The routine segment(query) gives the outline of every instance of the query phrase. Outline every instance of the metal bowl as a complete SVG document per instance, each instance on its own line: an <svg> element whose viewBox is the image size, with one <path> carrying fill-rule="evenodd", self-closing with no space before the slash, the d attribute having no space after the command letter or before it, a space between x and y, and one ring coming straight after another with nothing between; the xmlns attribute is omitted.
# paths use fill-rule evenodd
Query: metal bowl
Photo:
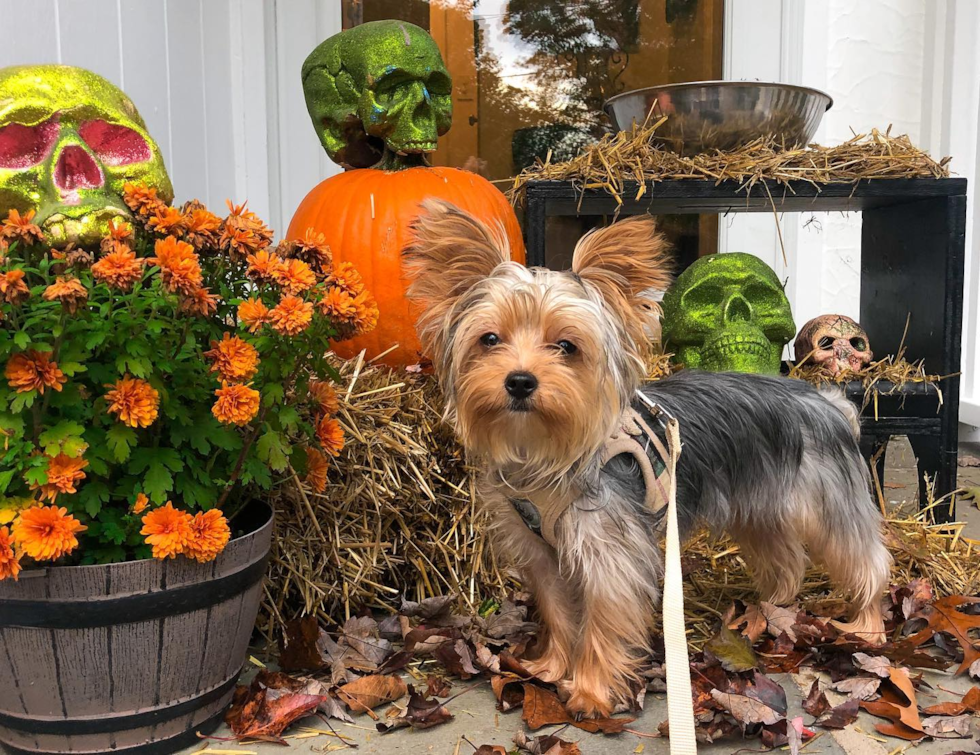
<svg viewBox="0 0 980 755"><path fill-rule="evenodd" d="M823 114L834 102L828 94L812 88L777 83L710 81L658 86L635 90L614 96L603 107L618 129L627 130L634 122L641 126L652 111L651 122L663 115L668 119L655 131L654 138L659 144L673 151L688 155L717 150L734 150L762 136L772 136L787 148L805 146L813 138Z"/></svg>

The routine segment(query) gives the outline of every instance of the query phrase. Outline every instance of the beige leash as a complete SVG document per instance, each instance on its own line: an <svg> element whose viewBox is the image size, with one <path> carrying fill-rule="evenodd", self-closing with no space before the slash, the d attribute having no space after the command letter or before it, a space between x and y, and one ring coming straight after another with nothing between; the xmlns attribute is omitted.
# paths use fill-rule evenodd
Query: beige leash
<svg viewBox="0 0 980 755"><path fill-rule="evenodd" d="M681 447L678 423L676 419L670 418L667 424L667 436L669 451L670 487L668 500L663 598L663 631L666 660L666 674L670 751L671 755L696 755L697 751L688 650L685 627L684 605L676 499L676 469Z"/></svg>

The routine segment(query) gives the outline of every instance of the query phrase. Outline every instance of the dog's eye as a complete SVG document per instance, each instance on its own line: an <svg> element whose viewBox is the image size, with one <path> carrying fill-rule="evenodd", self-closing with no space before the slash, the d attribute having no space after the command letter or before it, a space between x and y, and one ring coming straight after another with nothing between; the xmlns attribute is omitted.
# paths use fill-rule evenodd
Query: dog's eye
<svg viewBox="0 0 980 755"><path fill-rule="evenodd" d="M566 355L572 355L576 353L578 349L576 345L570 341L566 340L560 340L556 345L561 352Z"/></svg>
<svg viewBox="0 0 980 755"><path fill-rule="evenodd" d="M488 347L492 347L497 345L500 343L500 339L498 335L494 333L487 333L480 337L480 341L484 346Z"/></svg>

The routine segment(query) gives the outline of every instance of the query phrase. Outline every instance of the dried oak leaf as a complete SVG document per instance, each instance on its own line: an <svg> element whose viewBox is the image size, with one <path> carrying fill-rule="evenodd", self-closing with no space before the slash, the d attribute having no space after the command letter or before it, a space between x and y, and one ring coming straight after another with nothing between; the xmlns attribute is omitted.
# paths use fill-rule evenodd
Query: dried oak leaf
<svg viewBox="0 0 980 755"><path fill-rule="evenodd" d="M843 729L854 722L858 716L860 705L860 700L852 698L831 709L824 717L817 722L820 727L831 729Z"/></svg>
<svg viewBox="0 0 980 755"><path fill-rule="evenodd" d="M409 601L403 597L399 613L404 616L420 619L424 621L430 621L434 619L445 617L449 615L456 598L455 594L437 596L423 599L421 602Z"/></svg>
<svg viewBox="0 0 980 755"><path fill-rule="evenodd" d="M980 713L980 688L973 687L964 695L961 701L955 702L945 702L933 705L922 709L921 712L927 715L933 716L940 715L957 716L969 712L976 713Z"/></svg>
<svg viewBox="0 0 980 755"><path fill-rule="evenodd" d="M730 713L736 721L744 725L748 725L760 723L770 725L782 720L783 716L769 706L753 698L744 695L728 692L723 692L717 689L710 692L716 703Z"/></svg>
<svg viewBox="0 0 980 755"><path fill-rule="evenodd" d="M891 599L895 605L901 606L902 614L905 619L909 619L912 615L921 611L925 606L933 601L935 596L931 586L925 579L917 578L902 587L892 586L890 590Z"/></svg>
<svg viewBox="0 0 980 755"><path fill-rule="evenodd" d="M865 700L869 700L877 696L882 679L875 677L852 677L832 684L831 688L840 693L847 695L850 699Z"/></svg>
<svg viewBox="0 0 980 755"><path fill-rule="evenodd" d="M882 693L881 700L860 702L860 706L873 715L889 719L888 724L876 724L876 729L883 734L911 741L921 739L926 735L919 717L915 691L905 669L889 669L889 686L881 688Z"/></svg>
<svg viewBox="0 0 980 755"><path fill-rule="evenodd" d="M806 698L803 701L802 706L805 712L817 719L832 708L824 692L819 689L819 679L814 679Z"/></svg>
<svg viewBox="0 0 980 755"><path fill-rule="evenodd" d="M506 748L499 745L491 745L485 744L478 747L474 753L474 755L508 755Z"/></svg>
<svg viewBox="0 0 980 755"><path fill-rule="evenodd" d="M971 630L980 629L980 616L965 613L957 609L963 606L977 604L980 599L961 596L951 596L934 601L912 617L927 620L927 626L907 639L912 646L917 647L932 638L939 632L948 633L957 641L964 655L963 660L955 674L962 674L980 659L980 651L970 634Z"/></svg>
<svg viewBox="0 0 980 755"><path fill-rule="evenodd" d="M408 726L419 730L431 728L445 723L454 717L445 706L436 699L427 699L416 691L414 687L408 686L409 700L404 709L394 708L388 712L386 716L388 723L380 723L376 725L378 730L383 733Z"/></svg>
<svg viewBox="0 0 980 755"><path fill-rule="evenodd" d="M384 704L389 703L402 697L407 693L408 689L404 681L397 676L383 675L372 675L359 678L336 689L337 697L347 705L353 712L365 712L376 718L372 709Z"/></svg>
<svg viewBox="0 0 980 755"><path fill-rule="evenodd" d="M453 643L445 642L438 646L432 654L452 675L467 680L482 673L474 665L475 660L472 650L466 641L460 639Z"/></svg>
<svg viewBox="0 0 980 755"><path fill-rule="evenodd" d="M741 636L736 634L727 626L723 624L715 637L705 644L704 651L715 657L727 671L736 672L743 672L756 668L759 664L759 660L746 640Z"/></svg>
<svg viewBox="0 0 980 755"><path fill-rule="evenodd" d="M853 653L853 659L856 666L860 669L873 674L881 678L888 678L890 669L894 668L892 662L887 658L883 656L871 656L861 652Z"/></svg>
<svg viewBox="0 0 980 755"><path fill-rule="evenodd" d="M495 611L486 617L477 618L474 623L482 634L491 639L508 640L518 635L534 633L537 629L537 624L527 620L528 606L520 605L507 598Z"/></svg>
<svg viewBox="0 0 980 755"><path fill-rule="evenodd" d="M621 733L626 726L634 721L634 718L592 718L579 721L570 716L563 705L554 693L532 684L525 682L522 718L529 728L533 730L552 724L569 724L592 733L614 734Z"/></svg>
<svg viewBox="0 0 980 755"><path fill-rule="evenodd" d="M932 716L922 719L922 727L927 735L937 738L962 738L971 736L971 715L957 715L955 716Z"/></svg>
<svg viewBox="0 0 980 755"><path fill-rule="evenodd" d="M759 608L767 623L768 632L774 637L778 637L781 633L785 632L792 642L796 642L798 638L795 630L800 614L799 610L792 610L763 601Z"/></svg>
<svg viewBox="0 0 980 755"><path fill-rule="evenodd" d="M225 721L237 738L278 739L284 730L295 721L313 713L326 697L318 694L309 694L303 690L305 684L282 673L262 670L248 686L241 685L236 688L232 704L226 714Z"/></svg>
<svg viewBox="0 0 980 755"><path fill-rule="evenodd" d="M317 646L320 632L316 617L312 615L286 622L284 634L279 639L279 666L284 671L313 670L318 669L325 665L325 660L321 655Z"/></svg>
<svg viewBox="0 0 980 755"><path fill-rule="evenodd" d="M747 638L751 644L755 644L766 630L767 624L766 619L759 606L752 604L745 605L745 611L738 617L729 621L727 625L729 629L736 630L740 630L741 635Z"/></svg>
<svg viewBox="0 0 980 755"><path fill-rule="evenodd" d="M449 680L442 676L431 674L426 677L426 695L429 697L446 697L450 694L452 686Z"/></svg>
<svg viewBox="0 0 980 755"><path fill-rule="evenodd" d="M511 675L492 675L491 680L491 686L497 701L497 706L500 711L505 712L521 706L524 700L524 682L522 678Z"/></svg>
<svg viewBox="0 0 980 755"><path fill-rule="evenodd" d="M525 731L519 730L513 739L521 752L530 755L581 755L581 751L577 743L565 741L554 735L544 735L536 737L529 737Z"/></svg>

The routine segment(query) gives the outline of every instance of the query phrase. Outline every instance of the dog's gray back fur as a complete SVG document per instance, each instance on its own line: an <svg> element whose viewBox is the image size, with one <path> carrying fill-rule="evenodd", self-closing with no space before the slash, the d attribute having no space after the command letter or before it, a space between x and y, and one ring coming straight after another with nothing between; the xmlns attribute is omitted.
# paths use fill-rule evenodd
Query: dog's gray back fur
<svg viewBox="0 0 980 755"><path fill-rule="evenodd" d="M679 420L682 448L677 470L678 504L681 526L687 530L699 519L717 531L743 524L777 526L801 487L823 498L825 523L847 530L867 524L878 515L870 498L867 473L854 432L853 409L840 394L827 396L801 380L750 374L714 373L686 370L665 379L643 385L643 393ZM623 497L634 502L643 499L636 477L621 460L605 469L606 482L628 494Z"/></svg>

